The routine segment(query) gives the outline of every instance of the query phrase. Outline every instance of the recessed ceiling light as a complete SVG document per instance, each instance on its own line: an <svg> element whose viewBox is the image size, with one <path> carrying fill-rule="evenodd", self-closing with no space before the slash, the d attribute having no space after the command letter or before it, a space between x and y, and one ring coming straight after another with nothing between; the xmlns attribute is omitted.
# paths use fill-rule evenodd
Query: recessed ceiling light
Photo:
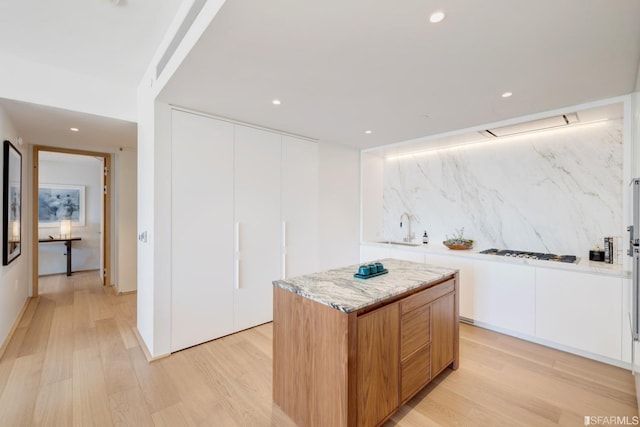
<svg viewBox="0 0 640 427"><path fill-rule="evenodd" d="M429 19L431 23L438 23L445 19L445 13L441 11L437 11L431 14Z"/></svg>
<svg viewBox="0 0 640 427"><path fill-rule="evenodd" d="M78 128L72 127L69 129L74 132L78 132L79 130Z"/></svg>
<svg viewBox="0 0 640 427"><path fill-rule="evenodd" d="M274 99L272 102L273 105L281 105L281 101L278 99Z"/></svg>
<svg viewBox="0 0 640 427"><path fill-rule="evenodd" d="M501 96L501 97L506 98L508 98L512 96L513 95L512 92L504 92Z"/></svg>
<svg viewBox="0 0 640 427"><path fill-rule="evenodd" d="M367 130L366 129L365 134L372 134L372 131L371 130Z"/></svg>

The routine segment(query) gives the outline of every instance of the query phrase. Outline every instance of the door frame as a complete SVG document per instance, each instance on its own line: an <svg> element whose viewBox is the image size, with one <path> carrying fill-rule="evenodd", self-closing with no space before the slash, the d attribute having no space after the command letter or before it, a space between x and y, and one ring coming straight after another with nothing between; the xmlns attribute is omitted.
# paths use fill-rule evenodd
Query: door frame
<svg viewBox="0 0 640 427"><path fill-rule="evenodd" d="M32 182L33 186L32 203L32 273L33 280L32 287L32 296L36 298L39 294L39 270L38 266L39 258L38 216L39 160L39 155L40 151L44 151L87 156L100 157L104 159L103 164L106 169L105 176L105 180L106 192L104 193L103 214L104 222L102 231L104 234L103 261L106 271L100 272L103 276L103 285L111 285L111 255L110 251L111 247L111 161L112 155L108 153L90 151L37 145L33 145L33 161Z"/></svg>

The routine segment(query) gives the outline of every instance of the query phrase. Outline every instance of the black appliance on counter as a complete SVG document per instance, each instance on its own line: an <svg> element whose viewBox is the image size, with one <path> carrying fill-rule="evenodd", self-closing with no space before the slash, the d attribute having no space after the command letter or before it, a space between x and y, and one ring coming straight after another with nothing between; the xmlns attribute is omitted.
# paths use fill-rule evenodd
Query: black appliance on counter
<svg viewBox="0 0 640 427"><path fill-rule="evenodd" d="M571 255L560 255L547 253L543 253L512 250L491 248L478 253L484 254L500 256L519 258L538 260L543 260L570 263L578 263L578 257Z"/></svg>

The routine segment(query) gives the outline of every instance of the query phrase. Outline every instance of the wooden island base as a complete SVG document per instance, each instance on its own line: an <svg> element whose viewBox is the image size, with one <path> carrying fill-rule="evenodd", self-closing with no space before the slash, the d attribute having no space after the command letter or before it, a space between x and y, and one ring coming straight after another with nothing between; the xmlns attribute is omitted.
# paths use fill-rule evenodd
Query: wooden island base
<svg viewBox="0 0 640 427"><path fill-rule="evenodd" d="M458 309L458 273L439 281L354 312L347 313L274 286L273 359L273 400L298 426L376 426L382 424L400 407L447 367L457 369L459 344Z"/></svg>

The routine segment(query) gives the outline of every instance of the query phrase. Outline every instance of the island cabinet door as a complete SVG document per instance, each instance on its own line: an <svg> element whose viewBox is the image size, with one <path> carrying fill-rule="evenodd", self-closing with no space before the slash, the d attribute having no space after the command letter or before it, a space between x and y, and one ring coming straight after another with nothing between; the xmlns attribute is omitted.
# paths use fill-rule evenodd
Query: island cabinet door
<svg viewBox="0 0 640 427"><path fill-rule="evenodd" d="M393 303L376 310L358 317L357 324L357 426L377 426L390 415L398 406L398 390L399 380L398 376L399 356L398 346L399 338L399 303Z"/></svg>
<svg viewBox="0 0 640 427"><path fill-rule="evenodd" d="M450 293L439 298L431 304L432 352L432 376L434 377L454 361L455 355L455 351L454 344L456 340L455 299L455 293Z"/></svg>

